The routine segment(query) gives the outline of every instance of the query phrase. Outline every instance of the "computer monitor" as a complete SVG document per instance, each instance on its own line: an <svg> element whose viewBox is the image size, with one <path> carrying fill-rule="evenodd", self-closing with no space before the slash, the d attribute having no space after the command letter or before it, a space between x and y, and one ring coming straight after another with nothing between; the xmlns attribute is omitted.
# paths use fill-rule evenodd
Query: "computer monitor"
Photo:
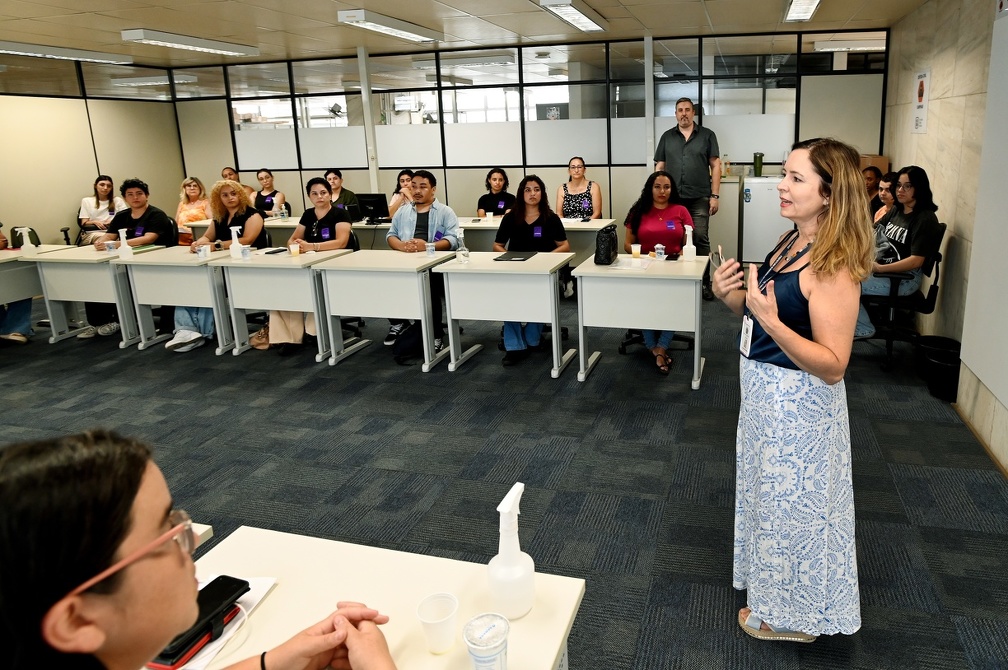
<svg viewBox="0 0 1008 670"><path fill-rule="evenodd" d="M358 193L357 197L363 218L370 223L377 223L383 219L388 220L389 216L388 202L385 193L368 194L366 193Z"/></svg>

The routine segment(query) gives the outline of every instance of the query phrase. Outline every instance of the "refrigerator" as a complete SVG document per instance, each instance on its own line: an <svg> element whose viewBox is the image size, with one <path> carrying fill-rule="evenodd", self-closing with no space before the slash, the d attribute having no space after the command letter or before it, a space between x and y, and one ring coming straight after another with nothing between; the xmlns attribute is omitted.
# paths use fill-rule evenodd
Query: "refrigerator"
<svg viewBox="0 0 1008 670"><path fill-rule="evenodd" d="M781 179L779 175L772 177L757 177L745 176L740 187L739 220L739 258L746 263L752 262L759 264L773 248L781 235L793 226L792 222L782 217L780 213L780 203L777 186Z"/></svg>

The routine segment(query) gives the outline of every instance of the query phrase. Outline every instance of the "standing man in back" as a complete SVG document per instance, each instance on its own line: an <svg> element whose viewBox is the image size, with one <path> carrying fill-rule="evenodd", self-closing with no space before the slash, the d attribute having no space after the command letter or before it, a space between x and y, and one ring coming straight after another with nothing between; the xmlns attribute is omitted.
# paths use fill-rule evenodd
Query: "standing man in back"
<svg viewBox="0 0 1008 670"><path fill-rule="evenodd" d="M710 253L709 228L709 217L718 212L721 171L720 152L715 132L694 123L695 109L691 98L679 98L675 109L677 125L664 133L658 142L654 157L656 171L666 171L672 175L681 196L682 203L690 212L694 225L693 239L699 259ZM708 301L713 300L709 267L703 276L703 298Z"/></svg>

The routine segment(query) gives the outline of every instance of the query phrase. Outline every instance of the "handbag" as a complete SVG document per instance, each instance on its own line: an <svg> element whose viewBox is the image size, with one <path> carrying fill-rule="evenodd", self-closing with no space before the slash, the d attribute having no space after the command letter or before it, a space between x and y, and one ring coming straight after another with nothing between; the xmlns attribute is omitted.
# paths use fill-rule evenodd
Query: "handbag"
<svg viewBox="0 0 1008 670"><path fill-rule="evenodd" d="M594 263L598 265L610 265L615 262L618 256L618 240L616 224L612 223L599 230L596 235L596 246L594 258Z"/></svg>

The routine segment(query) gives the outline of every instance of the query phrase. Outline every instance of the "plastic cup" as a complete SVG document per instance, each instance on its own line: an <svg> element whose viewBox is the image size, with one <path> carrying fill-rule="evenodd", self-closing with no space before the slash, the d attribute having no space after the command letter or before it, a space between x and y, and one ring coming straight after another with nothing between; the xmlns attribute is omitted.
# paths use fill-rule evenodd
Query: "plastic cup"
<svg viewBox="0 0 1008 670"><path fill-rule="evenodd" d="M209 245L201 245L197 247L197 257L200 259L208 259L210 254L210 249Z"/></svg>
<svg viewBox="0 0 1008 670"><path fill-rule="evenodd" d="M509 624L507 618L499 614L493 613L483 613L471 619L463 629L463 637L466 643L475 670L507 670L507 639L509 631Z"/></svg>
<svg viewBox="0 0 1008 670"><path fill-rule="evenodd" d="M252 254L252 250L250 245L241 245L241 256L242 260L249 260Z"/></svg>
<svg viewBox="0 0 1008 670"><path fill-rule="evenodd" d="M116 245L114 241L105 241L104 245L106 252L110 253L114 253L116 249Z"/></svg>
<svg viewBox="0 0 1008 670"><path fill-rule="evenodd" d="M656 260L665 260L666 256L665 249L664 245L656 244L654 248L655 252L655 256Z"/></svg>
<svg viewBox="0 0 1008 670"><path fill-rule="evenodd" d="M632 244L631 248L632 258L641 258L641 244Z"/></svg>
<svg viewBox="0 0 1008 670"><path fill-rule="evenodd" d="M298 256L300 252L300 245L296 243L289 245L289 249L292 256Z"/></svg>
<svg viewBox="0 0 1008 670"><path fill-rule="evenodd" d="M458 599L450 593L435 593L424 598L417 607L417 615L422 625L429 651L435 654L441 654L446 652L454 645L457 627Z"/></svg>
<svg viewBox="0 0 1008 670"><path fill-rule="evenodd" d="M428 256L435 256L435 243L427 242L425 246L426 246L426 252Z"/></svg>

